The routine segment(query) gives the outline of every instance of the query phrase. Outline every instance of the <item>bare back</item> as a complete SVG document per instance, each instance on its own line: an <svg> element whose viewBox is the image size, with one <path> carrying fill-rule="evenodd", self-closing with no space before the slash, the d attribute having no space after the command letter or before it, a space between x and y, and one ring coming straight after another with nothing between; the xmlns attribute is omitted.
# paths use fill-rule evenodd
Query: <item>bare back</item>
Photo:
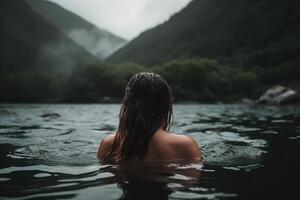
<svg viewBox="0 0 300 200"><path fill-rule="evenodd" d="M201 160L202 158L201 152L197 143L195 140L187 136L183 135L170 134L166 132L161 129L159 129L152 137L148 148L148 152L145 157L143 161L148 162L164 162L178 160L185 160L190 159L197 160ZM110 150L115 134L112 134L107 136L102 140L98 150L98 154L97 157L102 161L105 154Z"/></svg>

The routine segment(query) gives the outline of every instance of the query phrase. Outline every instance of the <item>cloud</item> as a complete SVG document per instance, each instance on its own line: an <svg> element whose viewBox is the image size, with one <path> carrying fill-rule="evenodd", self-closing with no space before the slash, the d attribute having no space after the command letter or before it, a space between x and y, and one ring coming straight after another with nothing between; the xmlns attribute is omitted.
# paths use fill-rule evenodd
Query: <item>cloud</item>
<svg viewBox="0 0 300 200"><path fill-rule="evenodd" d="M122 0L50 0L59 4L63 7L81 16L99 27L109 31L127 39L131 39L135 37L140 33L145 30L166 21L170 16L179 11L188 4L192 0Z"/></svg>

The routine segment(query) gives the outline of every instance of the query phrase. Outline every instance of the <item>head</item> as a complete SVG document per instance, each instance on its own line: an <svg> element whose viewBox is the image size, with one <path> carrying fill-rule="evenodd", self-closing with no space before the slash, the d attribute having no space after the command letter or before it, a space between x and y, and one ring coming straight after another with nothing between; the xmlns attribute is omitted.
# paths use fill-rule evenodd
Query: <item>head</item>
<svg viewBox="0 0 300 200"><path fill-rule="evenodd" d="M125 95L119 116L119 125L111 150L107 156L111 157L116 161L141 160L147 154L149 143L153 135L157 130L162 129L166 131L170 128L172 117L172 96L170 88L166 81L158 74L150 73L139 73L130 78L126 88Z"/></svg>

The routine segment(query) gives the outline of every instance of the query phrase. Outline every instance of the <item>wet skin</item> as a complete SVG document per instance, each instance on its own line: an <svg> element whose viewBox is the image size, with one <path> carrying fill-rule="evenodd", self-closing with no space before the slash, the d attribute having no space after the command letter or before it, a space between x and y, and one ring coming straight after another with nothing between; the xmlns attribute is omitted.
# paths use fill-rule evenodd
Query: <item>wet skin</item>
<svg viewBox="0 0 300 200"><path fill-rule="evenodd" d="M179 135L165 132L163 129L158 129L152 137L149 145L148 152L142 161L149 162L166 162L180 160L186 160L190 159L197 160L201 161L202 155L199 146L196 141L192 138L184 135ZM101 161L110 149L114 140L115 134L110 134L103 139L100 144L97 155L98 159Z"/></svg>

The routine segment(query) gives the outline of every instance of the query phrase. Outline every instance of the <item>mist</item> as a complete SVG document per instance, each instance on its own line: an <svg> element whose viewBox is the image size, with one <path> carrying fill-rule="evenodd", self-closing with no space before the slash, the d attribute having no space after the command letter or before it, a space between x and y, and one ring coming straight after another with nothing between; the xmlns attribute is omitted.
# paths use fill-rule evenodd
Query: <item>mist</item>
<svg viewBox="0 0 300 200"><path fill-rule="evenodd" d="M70 31L69 30L68 36L78 44L84 48L86 50L101 60L103 60L107 57L126 44L126 42L125 41L121 41L113 38L109 38L109 36L105 37L99 37L99 30L97 29L92 30L82 29L74 29Z"/></svg>
<svg viewBox="0 0 300 200"><path fill-rule="evenodd" d="M188 4L192 0L129 0L125 1L121 0L88 0L84 1L80 0L49 0L58 4L64 8L73 12L90 22L101 28L109 31L128 40L131 40L142 32L168 20L174 13L178 12Z"/></svg>

